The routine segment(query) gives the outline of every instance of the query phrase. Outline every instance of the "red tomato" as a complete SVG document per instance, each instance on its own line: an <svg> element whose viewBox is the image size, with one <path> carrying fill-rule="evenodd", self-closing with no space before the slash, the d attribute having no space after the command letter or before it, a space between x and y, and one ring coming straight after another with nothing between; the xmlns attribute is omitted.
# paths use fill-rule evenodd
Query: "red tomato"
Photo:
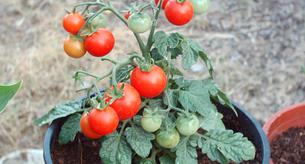
<svg viewBox="0 0 305 164"><path fill-rule="evenodd" d="M115 39L112 33L106 29L102 28L101 28L96 31L96 32L89 36L85 39L85 47L88 52L93 56L97 57L101 57L106 55L111 52L111 51L114 47L115 41Z"/></svg>
<svg viewBox="0 0 305 164"><path fill-rule="evenodd" d="M101 135L106 135L110 134L116 130L119 123L119 118L117 114L114 110L114 109L109 106L102 110L96 109L94 109L89 113L88 118L89 124L92 130Z"/></svg>
<svg viewBox="0 0 305 164"><path fill-rule="evenodd" d="M125 83L124 84L123 93L123 97L120 98L115 100L110 106L115 110L118 115L120 120L125 120L131 118L137 114L140 109L141 105L141 99L139 94L137 90L129 84ZM122 83L120 83L119 82L118 87L119 89L122 85ZM106 99L110 100L110 98L106 93Z"/></svg>
<svg viewBox="0 0 305 164"><path fill-rule="evenodd" d="M71 33L75 35L76 35L85 23L85 19L84 18L80 13L72 13L65 15L65 16L63 20L63 26L66 31Z"/></svg>
<svg viewBox="0 0 305 164"><path fill-rule="evenodd" d="M159 67L155 65L153 65L150 71L146 72L139 69L141 68L137 67L136 67L133 71L131 75L131 85L139 92L141 96L148 98L153 98L158 96L163 92L166 87L167 83L167 78L165 72Z"/></svg>
<svg viewBox="0 0 305 164"><path fill-rule="evenodd" d="M89 125L88 118L88 113L84 113L81 118L80 123L81 132L88 138L93 139L97 139L102 137L103 136L98 134L94 131L93 131Z"/></svg>
<svg viewBox="0 0 305 164"><path fill-rule="evenodd" d="M128 12L124 14L125 19L128 20L128 19L131 15L131 12L129 10Z"/></svg>
<svg viewBox="0 0 305 164"><path fill-rule="evenodd" d="M163 0L162 9L166 9L165 8L169 0ZM160 0L155 0L155 4L158 5L159 1Z"/></svg>
<svg viewBox="0 0 305 164"><path fill-rule="evenodd" d="M188 0L186 0L183 2L178 2L178 0L169 0L165 8L165 14L168 21L175 25L180 26L184 25L191 21L192 18L194 14L194 11L192 3Z"/></svg>

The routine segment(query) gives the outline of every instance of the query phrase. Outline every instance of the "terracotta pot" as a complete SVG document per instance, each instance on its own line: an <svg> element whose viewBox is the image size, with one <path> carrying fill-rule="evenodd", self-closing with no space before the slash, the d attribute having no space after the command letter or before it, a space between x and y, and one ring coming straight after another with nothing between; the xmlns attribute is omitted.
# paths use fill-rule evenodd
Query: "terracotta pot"
<svg viewBox="0 0 305 164"><path fill-rule="evenodd" d="M289 129L289 128L298 127L305 127L305 103L301 103L301 104L294 105L286 108L278 112L266 122L263 128L265 132L266 133L270 143L278 136ZM274 164L273 163L271 158L270 164Z"/></svg>

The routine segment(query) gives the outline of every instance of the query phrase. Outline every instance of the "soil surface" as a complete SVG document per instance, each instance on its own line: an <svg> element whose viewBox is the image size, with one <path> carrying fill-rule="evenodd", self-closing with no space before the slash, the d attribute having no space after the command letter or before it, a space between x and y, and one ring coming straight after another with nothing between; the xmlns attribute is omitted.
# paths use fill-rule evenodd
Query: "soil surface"
<svg viewBox="0 0 305 164"><path fill-rule="evenodd" d="M53 150L52 151L52 157L55 161L53 162L56 164L96 164L101 163L100 159L99 154L100 145L98 141L89 140L81 134L78 134L75 140L69 144L63 145L59 145L57 141L58 133L52 143ZM226 113L224 116L223 121L226 126L226 128L234 130L236 132L240 132L242 133L251 140L252 137L247 133L247 129L239 122L236 116L232 113ZM262 154L260 149L256 148L257 150L255 159L251 161L246 161L241 164L261 164L262 158ZM201 164L218 164L209 160L206 155L203 155L198 152L198 163ZM224 110L229 110L228 108Z"/></svg>
<svg viewBox="0 0 305 164"><path fill-rule="evenodd" d="M305 164L305 128L291 128L275 139L271 144L272 160L273 158L274 163L279 164Z"/></svg>

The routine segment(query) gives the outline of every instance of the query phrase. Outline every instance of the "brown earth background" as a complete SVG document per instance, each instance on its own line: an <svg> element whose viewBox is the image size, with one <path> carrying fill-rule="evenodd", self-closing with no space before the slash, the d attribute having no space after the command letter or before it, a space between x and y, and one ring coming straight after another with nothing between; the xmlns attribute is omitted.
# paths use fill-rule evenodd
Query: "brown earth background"
<svg viewBox="0 0 305 164"><path fill-rule="evenodd" d="M305 0L212 0L211 8L207 14L198 16L188 25L184 27L175 27L171 25L163 18L159 27L166 31L177 31L199 42L210 55L216 71L216 81L221 87L232 99L241 104L259 120L263 123L274 113L282 108L296 103L305 101L305 76L300 70L301 65L305 65ZM102 63L89 55L79 60L71 59L64 54L62 47L63 39L67 36L60 23L65 13L64 8L68 8L81 0L12 0L8 1L0 0L0 83L9 83L20 79L24 81L23 87L16 97L8 106L6 112L0 115L0 156L15 150L23 148L42 148L43 135L46 127L41 128L33 126L32 121L45 113L56 104L80 96L75 93L75 87L72 77L74 72L81 69L98 74L102 74L106 72L110 65L106 63ZM110 17L108 28L112 30L117 42L114 50L109 56L114 59L121 59L126 57L126 52L139 51L132 34L123 24L116 21L114 17ZM122 1L115 0L114 4L119 7L124 3L131 2L126 0ZM202 72L190 72L191 77L201 77ZM105 82L98 85L104 86Z"/></svg>

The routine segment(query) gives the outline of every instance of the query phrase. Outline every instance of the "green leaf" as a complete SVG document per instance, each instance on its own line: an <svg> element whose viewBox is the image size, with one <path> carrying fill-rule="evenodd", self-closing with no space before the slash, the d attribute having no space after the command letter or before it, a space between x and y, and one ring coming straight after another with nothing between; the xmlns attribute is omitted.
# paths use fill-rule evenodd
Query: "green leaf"
<svg viewBox="0 0 305 164"><path fill-rule="evenodd" d="M203 80L203 87L210 91L209 92L212 98L217 101L221 104L228 107L234 111L237 116L237 113L231 101L227 96L218 86L212 79L208 78L208 79Z"/></svg>
<svg viewBox="0 0 305 164"><path fill-rule="evenodd" d="M1 114L4 110L4 109L8 103L14 96L20 88L22 84L22 81L20 81L16 83L11 85L0 85L0 112Z"/></svg>
<svg viewBox="0 0 305 164"><path fill-rule="evenodd" d="M159 158L160 164L175 164L175 159L167 155L164 155Z"/></svg>
<svg viewBox="0 0 305 164"><path fill-rule="evenodd" d="M166 58L163 57L165 56L163 56L159 53L157 48L153 48L150 53L151 53L151 55L153 59L155 62L159 61Z"/></svg>
<svg viewBox="0 0 305 164"><path fill-rule="evenodd" d="M113 134L106 137L108 138L104 141L103 141L99 154L104 164L131 164L132 158L132 151L127 142L124 136L119 136L118 132Z"/></svg>
<svg viewBox="0 0 305 164"><path fill-rule="evenodd" d="M50 123L54 120L60 118L65 117L72 114L86 110L84 109L86 108L82 108L82 100L78 100L80 99L72 101L62 104L56 106L52 109L45 115L38 119L34 120L34 124L41 126L45 124Z"/></svg>
<svg viewBox="0 0 305 164"><path fill-rule="evenodd" d="M131 126L133 127L128 127L125 131L125 133L127 141L135 152L141 157L144 158L148 157L152 148L152 145L151 140L155 139L154 138L154 135L145 131L141 128L136 126Z"/></svg>
<svg viewBox="0 0 305 164"><path fill-rule="evenodd" d="M222 163L228 163L229 160L239 163L243 161L251 160L255 158L255 146L245 137L240 133L235 133L234 134L232 130L211 130L206 133L198 145L202 150L203 153L206 153L211 160L215 161L215 160Z"/></svg>
<svg viewBox="0 0 305 164"><path fill-rule="evenodd" d="M197 62L198 56L198 55L192 48L190 44L191 43L187 41L183 41L181 44L182 51L183 55L182 60L182 64L184 69L190 69L192 65L193 65Z"/></svg>
<svg viewBox="0 0 305 164"><path fill-rule="evenodd" d="M134 67L130 65L125 65L127 66L124 66L117 70L116 76L116 80L119 82L124 82L128 80L129 80L130 76L130 72L134 69Z"/></svg>
<svg viewBox="0 0 305 164"><path fill-rule="evenodd" d="M182 138L178 145L177 145L175 149L176 151L176 163L179 164L197 164L197 153L196 148L191 146L189 143L189 137L184 137L186 138Z"/></svg>
<svg viewBox="0 0 305 164"><path fill-rule="evenodd" d="M155 33L154 38L154 42L155 46L160 54L160 55L165 56L166 56L167 48L168 44L167 46L167 37L166 33L162 31L159 31Z"/></svg>
<svg viewBox="0 0 305 164"><path fill-rule="evenodd" d="M201 115L207 117L212 113L210 112L216 111L216 109L215 105L211 102L209 92L210 91L205 88L204 89L202 81L198 81L194 80L194 81L179 79L180 80L176 80L176 83L182 88L179 92L178 100L184 108L194 112L198 112Z"/></svg>
<svg viewBox="0 0 305 164"><path fill-rule="evenodd" d="M305 66L301 66L301 69L304 74L305 72Z"/></svg>
<svg viewBox="0 0 305 164"><path fill-rule="evenodd" d="M171 47L172 49L177 47L177 46L181 43L179 42L183 40L183 36L182 36L178 33L171 33L167 39L167 43L170 49Z"/></svg>
<svg viewBox="0 0 305 164"><path fill-rule="evenodd" d="M66 143L74 141L76 135L80 130L80 123L81 115L79 114L74 114L70 116L69 117L66 122L62 125L59 135L59 139L58 140L59 144L63 145L64 144L68 144Z"/></svg>
<svg viewBox="0 0 305 164"><path fill-rule="evenodd" d="M205 64L209 71L210 76L213 78L214 74L214 69L212 63L207 54L203 51L199 51L198 53L200 58L205 62Z"/></svg>
<svg viewBox="0 0 305 164"><path fill-rule="evenodd" d="M207 131L215 129L220 129L224 130L225 129L225 125L223 124L222 119L223 118L222 114L221 114L216 111L212 111L209 115L208 117L200 117L201 127L202 128Z"/></svg>

